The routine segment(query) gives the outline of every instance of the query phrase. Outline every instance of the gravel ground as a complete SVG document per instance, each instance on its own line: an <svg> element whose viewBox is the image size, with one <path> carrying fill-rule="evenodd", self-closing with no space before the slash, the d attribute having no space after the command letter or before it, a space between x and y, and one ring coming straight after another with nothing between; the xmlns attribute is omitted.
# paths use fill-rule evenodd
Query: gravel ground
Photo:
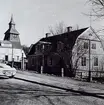
<svg viewBox="0 0 104 105"><path fill-rule="evenodd" d="M65 92L67 91L52 88L40 85L27 82L21 80L13 79L0 79L0 105L104 105L104 100L98 98L86 96L81 95L77 93L69 92Z"/></svg>

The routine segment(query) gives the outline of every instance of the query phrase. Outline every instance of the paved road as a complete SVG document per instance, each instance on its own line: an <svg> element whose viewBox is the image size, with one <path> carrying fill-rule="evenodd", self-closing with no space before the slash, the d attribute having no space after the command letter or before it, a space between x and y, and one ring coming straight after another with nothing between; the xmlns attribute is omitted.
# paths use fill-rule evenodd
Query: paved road
<svg viewBox="0 0 104 105"><path fill-rule="evenodd" d="M83 96L77 93L68 92L61 90L55 89L53 88L40 85L27 82L21 80L13 79L2 79L1 77L0 82L0 105L104 105L104 100L103 100L99 98L91 97L87 96Z"/></svg>

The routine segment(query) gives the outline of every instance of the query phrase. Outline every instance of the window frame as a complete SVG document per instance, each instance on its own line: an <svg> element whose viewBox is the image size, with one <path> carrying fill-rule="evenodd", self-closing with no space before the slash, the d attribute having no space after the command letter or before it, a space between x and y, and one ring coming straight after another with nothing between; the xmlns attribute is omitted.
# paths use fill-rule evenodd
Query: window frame
<svg viewBox="0 0 104 105"><path fill-rule="evenodd" d="M81 66L86 66L86 57L81 57Z"/></svg>
<svg viewBox="0 0 104 105"><path fill-rule="evenodd" d="M89 46L88 42L84 42L83 48L86 49L90 48L89 47Z"/></svg>
<svg viewBox="0 0 104 105"><path fill-rule="evenodd" d="M57 51L62 51L64 48L64 43L60 41L58 41L57 44Z"/></svg>
<svg viewBox="0 0 104 105"><path fill-rule="evenodd" d="M96 43L92 43L91 47L92 49L96 49Z"/></svg>
<svg viewBox="0 0 104 105"><path fill-rule="evenodd" d="M98 66L98 57L94 57L94 66Z"/></svg>
<svg viewBox="0 0 104 105"><path fill-rule="evenodd" d="M5 61L8 61L8 55L5 55Z"/></svg>

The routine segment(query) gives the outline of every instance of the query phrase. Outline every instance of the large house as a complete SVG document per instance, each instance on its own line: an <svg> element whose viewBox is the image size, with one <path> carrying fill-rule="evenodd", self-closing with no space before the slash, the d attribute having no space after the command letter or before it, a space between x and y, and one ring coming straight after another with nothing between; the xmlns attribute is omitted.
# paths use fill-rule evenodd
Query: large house
<svg viewBox="0 0 104 105"><path fill-rule="evenodd" d="M21 43L20 42L19 33L15 28L15 24L13 20L13 17L11 17L11 19L9 23L9 29L5 32L5 36L3 41L0 41L0 60L1 62L5 62L11 64L13 64L19 68L21 68L21 64L23 63L23 58L25 58L26 57L24 51L22 49Z"/></svg>
<svg viewBox="0 0 104 105"><path fill-rule="evenodd" d="M31 45L30 52L29 50L28 57L28 69L37 71L38 72L48 73L58 75L62 75L62 72L64 76L75 76L76 71L81 70L88 71L90 65L90 69L95 69L100 67L101 62L103 55L104 57L103 47L101 42L99 38L91 27L87 28L80 29L71 31L68 27L68 31L62 34L51 36L46 35L46 37L41 39L36 43ZM88 63L88 58L90 57L90 63ZM81 46L83 47L78 47ZM93 50L93 54L92 52ZM89 54L90 52L90 55Z"/></svg>

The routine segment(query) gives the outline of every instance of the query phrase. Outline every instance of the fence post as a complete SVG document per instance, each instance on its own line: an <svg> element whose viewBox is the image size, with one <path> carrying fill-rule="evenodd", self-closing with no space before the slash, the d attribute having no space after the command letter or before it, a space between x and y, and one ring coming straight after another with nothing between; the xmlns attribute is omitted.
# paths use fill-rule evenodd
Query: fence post
<svg viewBox="0 0 104 105"><path fill-rule="evenodd" d="M61 76L64 77L64 68L61 68Z"/></svg>
<svg viewBox="0 0 104 105"><path fill-rule="evenodd" d="M43 74L43 66L41 66L41 74Z"/></svg>
<svg viewBox="0 0 104 105"><path fill-rule="evenodd" d="M89 81L92 81L92 77L93 71L91 71L91 80Z"/></svg>

